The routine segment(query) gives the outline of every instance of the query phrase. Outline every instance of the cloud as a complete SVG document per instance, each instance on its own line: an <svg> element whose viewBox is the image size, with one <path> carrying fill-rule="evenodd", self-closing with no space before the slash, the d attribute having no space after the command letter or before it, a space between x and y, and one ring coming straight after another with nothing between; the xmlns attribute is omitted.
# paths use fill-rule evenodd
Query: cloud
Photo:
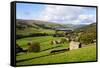
<svg viewBox="0 0 100 68"><path fill-rule="evenodd" d="M46 5L44 9L43 10L42 12L41 10L40 18L38 19L42 20L54 22L66 24L83 24L95 22L95 15L91 13L92 14L87 14L88 11L84 11L88 8L81 7L71 6L65 6L51 5Z"/></svg>
<svg viewBox="0 0 100 68"><path fill-rule="evenodd" d="M79 15L79 20L84 23L91 23L96 22L96 16L95 16L91 14L85 15L86 14L82 15Z"/></svg>

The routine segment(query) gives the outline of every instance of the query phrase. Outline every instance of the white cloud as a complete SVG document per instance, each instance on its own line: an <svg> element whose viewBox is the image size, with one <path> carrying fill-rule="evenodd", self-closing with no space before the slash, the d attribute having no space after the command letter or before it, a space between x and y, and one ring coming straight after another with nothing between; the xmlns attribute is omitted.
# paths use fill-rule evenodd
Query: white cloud
<svg viewBox="0 0 100 68"><path fill-rule="evenodd" d="M44 11L42 11L39 19L42 20L55 22L59 23L68 24L78 24L85 23L89 23L93 21L94 21L95 16L91 14L92 15L88 14L85 14L84 9L83 7L68 6L61 6L53 5L49 5L44 7L46 8L42 10Z"/></svg>
<svg viewBox="0 0 100 68"><path fill-rule="evenodd" d="M91 14L85 15L86 14L83 15L79 15L79 20L84 23L90 23L88 24L95 22L96 22L96 16L95 16Z"/></svg>

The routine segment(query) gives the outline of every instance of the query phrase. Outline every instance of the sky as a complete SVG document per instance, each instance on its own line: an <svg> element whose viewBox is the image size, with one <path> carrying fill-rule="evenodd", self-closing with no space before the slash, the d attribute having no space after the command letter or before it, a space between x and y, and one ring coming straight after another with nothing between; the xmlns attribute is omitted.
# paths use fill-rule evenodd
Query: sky
<svg viewBox="0 0 100 68"><path fill-rule="evenodd" d="M32 20L41 20L46 21L53 22L61 24L90 24L96 22L96 8L94 7L87 7L73 6L69 6L55 5L38 4L24 3L17 3L16 6L16 17L17 19Z"/></svg>

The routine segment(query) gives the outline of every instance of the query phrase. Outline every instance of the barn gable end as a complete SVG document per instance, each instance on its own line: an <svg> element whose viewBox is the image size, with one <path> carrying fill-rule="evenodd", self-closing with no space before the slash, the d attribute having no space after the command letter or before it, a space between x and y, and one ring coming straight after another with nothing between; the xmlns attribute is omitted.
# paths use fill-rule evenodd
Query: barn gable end
<svg viewBox="0 0 100 68"><path fill-rule="evenodd" d="M70 50L81 48L81 46L80 42L71 41L69 45L70 45Z"/></svg>

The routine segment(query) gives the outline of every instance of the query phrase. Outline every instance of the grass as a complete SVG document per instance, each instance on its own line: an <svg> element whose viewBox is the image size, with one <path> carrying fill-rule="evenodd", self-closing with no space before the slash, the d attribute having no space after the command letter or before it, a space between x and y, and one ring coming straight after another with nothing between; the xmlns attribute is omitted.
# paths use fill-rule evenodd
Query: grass
<svg viewBox="0 0 100 68"><path fill-rule="evenodd" d="M32 59L25 61L17 63L17 65L23 65L36 64L43 64L56 63L62 63L75 62L91 61L96 61L96 46L94 45L92 46L90 46L82 48L75 50L70 51L62 53L54 54L54 55L49 54L49 51L47 52L41 52L43 53L37 55L41 55L48 54L50 55L42 57L34 59ZM34 57L34 54L30 53L32 54L26 55L28 56L25 55L22 57L28 57L26 56L30 57L29 56L32 57L30 56Z"/></svg>
<svg viewBox="0 0 100 68"><path fill-rule="evenodd" d="M33 37L25 38L17 40L17 45L18 43L20 47L21 46L23 48L27 48L27 43L30 42L37 42L38 41L39 42L41 46L39 47L41 47L41 51L47 49L59 46L65 47L64 46L68 47L68 45L66 44L62 44L58 45L60 44L54 45L54 46L49 43L53 40L59 40L63 37L59 38L59 37L45 36L46 37L43 36L39 37Z"/></svg>
<svg viewBox="0 0 100 68"><path fill-rule="evenodd" d="M16 29L16 33L21 35L25 36L36 33L43 33L50 34L54 34L56 32L53 30L47 29L37 28L39 29L33 28L26 28L22 30L20 30Z"/></svg>
<svg viewBox="0 0 100 68"><path fill-rule="evenodd" d="M35 53L34 52L26 54L27 53L18 53L16 57L17 65L24 65L37 64L41 64L56 63L61 63L66 62L64 63L71 62L76 62L91 61L96 61L96 48L95 44L89 44L89 46L88 46L74 50L68 51L63 53L53 54L55 55L50 54L51 51L57 49L68 48L69 46L69 44L67 43L62 44L52 45L49 43L53 40L59 40L63 37L59 37L45 36L46 37L40 36L42 37L34 37L24 38L17 40L17 43L23 48L27 48L27 43L31 41L33 42L37 42L37 40L40 44L41 50L41 52Z"/></svg>
<svg viewBox="0 0 100 68"><path fill-rule="evenodd" d="M31 37L20 39L19 39L16 41L18 45L19 44L22 48L27 48L27 46L28 48L27 43L31 41L32 42L37 42L37 40L40 44L41 52L37 53L31 53L27 54L21 53L16 54L18 55L16 59L18 61L30 58L38 57L39 56L48 55L48 52L49 54L51 50L54 49L65 48L66 47L67 48L68 47L68 43L66 44L67 43L61 44L52 45L49 43L53 40L59 40L63 37L59 38L59 37L45 36L46 37L40 36L42 37ZM30 56L29 57L29 55L30 55ZM23 56L24 56L24 57L23 58Z"/></svg>
<svg viewBox="0 0 100 68"><path fill-rule="evenodd" d="M24 49L28 48L28 47L27 43L30 42L36 42L40 43L40 52L34 53L36 52L26 53L17 53L16 58L16 65L24 65L39 64L44 64L57 63L61 63L76 62L92 61L96 61L96 44L90 44L78 49L74 50L67 51L60 53L62 52L54 53L56 54L51 54L51 51L54 50L64 49L69 47L69 43L67 42L59 44L55 44L53 45L52 46L51 41L56 40L60 40L63 38L61 37L44 36L40 36L38 37L30 37L18 39L16 40L17 44L19 44L20 47ZM26 22L24 20L22 21L18 21L18 23L16 23L16 35L29 36L33 35L34 34L45 34L52 35L57 33L58 34L66 34L61 31L57 32L53 29L56 28L61 27L61 28L65 27L63 28L73 28L72 25L64 25L51 23L47 23L40 21L34 21L34 20L31 22L35 22L33 23L27 23L30 22L32 21L26 21L28 22L25 24L22 22ZM87 26L90 28L85 27L86 30L85 31L86 34L86 31L93 32L91 33L95 33L97 32L93 29L95 29L94 26L96 25L89 26L91 25ZM76 30L75 32L79 32L80 34L80 30L78 31ZM22 27L25 26L25 28L19 28ZM47 29L48 26L51 29ZM23 23L20 23L21 22ZM83 28L84 30L84 27Z"/></svg>

